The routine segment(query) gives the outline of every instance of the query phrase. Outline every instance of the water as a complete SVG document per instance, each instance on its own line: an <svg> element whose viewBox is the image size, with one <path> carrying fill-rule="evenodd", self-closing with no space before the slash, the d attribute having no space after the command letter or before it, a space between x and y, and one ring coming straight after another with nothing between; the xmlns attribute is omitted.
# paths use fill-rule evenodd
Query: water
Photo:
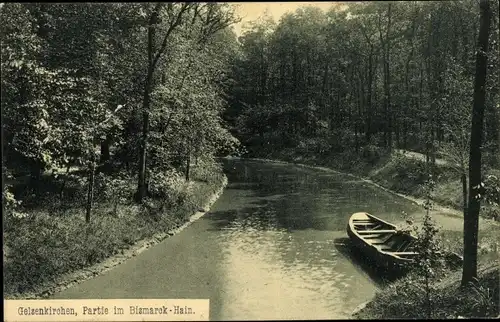
<svg viewBox="0 0 500 322"><path fill-rule="evenodd" d="M421 213L423 208L349 176L287 165L247 160L225 160L225 165L230 184L210 212L185 230L108 272L55 295L57 298L210 298L210 318L214 320L279 319L346 319L358 305L369 300L384 283L377 274L353 253L345 229L349 216L356 211L367 211L389 221L400 223L402 210L411 214Z"/></svg>

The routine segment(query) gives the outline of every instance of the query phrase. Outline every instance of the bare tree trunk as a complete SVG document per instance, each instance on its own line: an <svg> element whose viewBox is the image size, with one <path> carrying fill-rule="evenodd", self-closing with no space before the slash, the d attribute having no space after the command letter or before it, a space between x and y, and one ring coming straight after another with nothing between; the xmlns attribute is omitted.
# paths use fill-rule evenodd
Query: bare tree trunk
<svg viewBox="0 0 500 322"><path fill-rule="evenodd" d="M89 168L89 175L88 190L87 199L86 210L86 214L85 219L86 223L90 223L91 214L93 201L94 186L95 174L95 157L93 152Z"/></svg>
<svg viewBox="0 0 500 322"><path fill-rule="evenodd" d="M153 12L152 12L148 27L148 69L144 88L142 112L142 135L139 154L139 165L138 188L135 196L136 202L141 202L147 194L146 175L147 144L149 132L149 122L150 96L152 91L155 65L154 65L155 57L154 59L155 35L155 29L158 22L158 17L161 4L157 4Z"/></svg>
<svg viewBox="0 0 500 322"><path fill-rule="evenodd" d="M391 27L391 10L393 4L389 3L387 9L387 17L388 21L387 23L385 37L382 36L381 26L379 24L379 29L380 39L381 43L384 48L383 59L384 85L384 106L385 114L384 139L386 146L389 150L392 150L393 132L393 119L391 101L391 96L390 85L391 81L390 74L390 43L389 39Z"/></svg>
<svg viewBox="0 0 500 322"><path fill-rule="evenodd" d="M143 101L143 110L142 121L143 125L141 142L140 151L139 170L138 189L136 195L136 201L140 202L147 195L146 176L146 165L147 147L147 143L149 131L149 116L150 96L151 86L147 80Z"/></svg>
<svg viewBox="0 0 500 322"><path fill-rule="evenodd" d="M366 144L369 144L371 136L372 129L371 126L373 109L372 104L372 94L373 72L373 46L370 46L369 60L368 73L368 91L367 95L366 114L366 123L365 136Z"/></svg>
<svg viewBox="0 0 500 322"><path fill-rule="evenodd" d="M435 127L432 131L431 129L431 156L432 164L435 165L436 163L436 132Z"/></svg>
<svg viewBox="0 0 500 322"><path fill-rule="evenodd" d="M462 186L463 200L463 209L464 219L467 215L467 194L468 196L467 187L467 176L464 168L461 177Z"/></svg>
<svg viewBox="0 0 500 322"><path fill-rule="evenodd" d="M425 279L426 291L427 309L427 318L430 319L432 318L432 307L431 296L430 279L428 274L427 273Z"/></svg>
<svg viewBox="0 0 500 322"><path fill-rule="evenodd" d="M191 154L191 144L192 143L188 142L188 146L186 158L186 167L185 176L185 180L188 181L190 180L190 172Z"/></svg>
<svg viewBox="0 0 500 322"><path fill-rule="evenodd" d="M464 254L462 284L464 286L473 281L477 276L477 255L478 233L480 202L479 196L481 184L481 146L482 140L485 103L485 88L487 72L487 58L489 31L491 19L491 12L489 0L481 0L480 5L480 29L478 39L478 43L479 49L476 55L476 68L471 132L469 164L469 194L468 211L467 215L464 219Z"/></svg>
<svg viewBox="0 0 500 322"><path fill-rule="evenodd" d="M100 157L100 162L103 163L104 163L110 160L110 141L111 141L109 136L107 136L102 142L101 140L100 148L101 152Z"/></svg>
<svg viewBox="0 0 500 322"><path fill-rule="evenodd" d="M70 168L70 164L68 162L66 169L66 174L63 180L63 183L62 183L59 195L60 202L64 201L63 200L64 195L64 191L66 184L69 173Z"/></svg>

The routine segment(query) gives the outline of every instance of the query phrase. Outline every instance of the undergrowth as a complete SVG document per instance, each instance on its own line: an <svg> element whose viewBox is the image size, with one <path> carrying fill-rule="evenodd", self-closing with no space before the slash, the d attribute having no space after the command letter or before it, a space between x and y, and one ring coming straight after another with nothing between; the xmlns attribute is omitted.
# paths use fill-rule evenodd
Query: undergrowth
<svg viewBox="0 0 500 322"><path fill-rule="evenodd" d="M44 202L37 207L33 199L27 207L19 207L4 216L4 296L30 292L42 283L49 282L62 274L90 266L123 251L140 240L150 237L159 232L166 232L181 225L195 212L200 209L221 186L223 178L220 168L214 167L212 175L205 170L195 170L193 176L196 180L187 183L170 173L160 176L155 176L155 181L150 182L152 195L139 205L135 204L131 199L135 186L135 179L122 176L110 183L96 181L96 199L90 224L85 222L84 208L78 204L68 207L72 200L78 200L78 194L66 197L71 201L56 201L58 194L44 195L38 202ZM74 191L81 191L80 198L84 198L85 189L78 187ZM203 173L201 180L196 176L198 171Z"/></svg>
<svg viewBox="0 0 500 322"><path fill-rule="evenodd" d="M460 275L454 274L443 279L452 280L442 287L438 284L431 286L432 319L449 319L481 317L497 317L499 313L499 276L500 272L498 266L480 273L477 285L472 284L465 288L460 287ZM427 304L425 287L417 281L421 278L413 274L395 282L385 289L379 292L371 302L364 308L354 316L359 319L424 319L428 318L426 306Z"/></svg>

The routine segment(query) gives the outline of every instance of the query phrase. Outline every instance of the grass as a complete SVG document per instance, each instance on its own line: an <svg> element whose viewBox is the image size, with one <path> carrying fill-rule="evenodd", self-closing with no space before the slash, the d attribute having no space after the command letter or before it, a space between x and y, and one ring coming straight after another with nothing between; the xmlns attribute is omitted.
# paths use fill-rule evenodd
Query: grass
<svg viewBox="0 0 500 322"><path fill-rule="evenodd" d="M393 157L379 168L374 170L370 177L374 181L391 190L401 193L419 198L423 198L425 193L422 188L426 178L425 162L414 159L408 159L400 155ZM438 204L450 207L460 211L463 210L462 182L458 179L459 176L455 170L446 166L433 166L432 170L436 183L435 187L431 195L431 199ZM500 206L494 205L483 202L482 204L481 215L486 218L500 220ZM498 171L493 169L485 173L486 175L493 174Z"/></svg>
<svg viewBox="0 0 500 322"><path fill-rule="evenodd" d="M496 264L480 269L478 283L464 288L460 287L461 271L449 272L444 276L440 276L441 280L432 287L431 296L431 318L436 319L486 317L497 317L499 313L499 282L500 270ZM428 318L428 304L424 301L425 293L416 276L410 275L397 281L376 294L375 298L362 309L353 316L358 319L392 319L397 318L424 319Z"/></svg>
<svg viewBox="0 0 500 322"><path fill-rule="evenodd" d="M59 183L46 178L44 193L40 195L37 202L36 195L26 199L26 204L23 208L23 216L4 216L4 297L31 292L39 285L53 281L60 275L90 266L121 252L143 239L148 238L159 232L167 232L185 223L190 216L201 208L222 185L223 177L221 171L210 176L203 170L193 169L194 180L188 183L177 181L164 192L170 193L170 198L150 198L138 206L131 199L135 186L135 178L121 178L119 189L119 193L107 193L100 183L96 181L96 196L90 223L85 223L84 205L85 197L85 183L77 180L67 180L65 200L58 200Z"/></svg>

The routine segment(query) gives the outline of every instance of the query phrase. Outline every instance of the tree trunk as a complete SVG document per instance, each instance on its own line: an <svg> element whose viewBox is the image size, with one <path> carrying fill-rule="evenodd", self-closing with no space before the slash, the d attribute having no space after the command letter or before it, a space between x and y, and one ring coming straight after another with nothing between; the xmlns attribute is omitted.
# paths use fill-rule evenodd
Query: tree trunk
<svg viewBox="0 0 500 322"><path fill-rule="evenodd" d="M427 318L430 319L432 318L432 306L431 297L430 278L427 272L425 280L426 288L427 309Z"/></svg>
<svg viewBox="0 0 500 322"><path fill-rule="evenodd" d="M391 152L393 137L392 139L393 129L393 119L391 101L391 96L390 85L391 81L390 74L390 43L389 39L391 26L391 10L392 6L389 2L387 12L388 23L387 23L385 39L383 39L382 34L380 37L384 47L384 59L383 63L384 69L384 93L385 115L386 118L385 123L385 140L386 146Z"/></svg>
<svg viewBox="0 0 500 322"><path fill-rule="evenodd" d="M93 155L92 157L89 168L89 175L88 190L87 199L86 210L86 214L85 219L86 223L90 223L91 213L93 201L94 186L95 172L95 158Z"/></svg>
<svg viewBox="0 0 500 322"><path fill-rule="evenodd" d="M100 162L103 163L104 163L110 160L110 139L109 137L105 137L107 138L101 142L100 147L101 152L100 157Z"/></svg>
<svg viewBox="0 0 500 322"><path fill-rule="evenodd" d="M43 167L41 162L37 160L35 160L31 162L30 167L30 178L29 185L31 190L37 195L38 195L40 182L42 175L43 171Z"/></svg>
<svg viewBox="0 0 500 322"><path fill-rule="evenodd" d="M150 89L151 85L149 85L147 80L143 101L143 111L142 120L143 124L141 144L140 149L139 170L138 189L136 193L136 201L140 203L147 194L146 177L146 169L147 147L147 143L149 131L149 116L150 94Z"/></svg>
<svg viewBox="0 0 500 322"><path fill-rule="evenodd" d="M148 28L148 70L145 83L143 99L142 114L142 135L139 156L139 167L138 186L135 198L137 202L141 202L147 194L146 175L147 145L149 130L149 123L150 95L152 91L154 75L154 60L153 55L156 23L158 19L158 12L159 6L152 14Z"/></svg>
<svg viewBox="0 0 500 322"><path fill-rule="evenodd" d="M188 181L190 180L190 171L191 153L191 147L189 144L186 158L186 167L185 176L185 180Z"/></svg>
<svg viewBox="0 0 500 322"><path fill-rule="evenodd" d="M260 75L260 96L259 101L261 105L265 105L266 91L266 87L267 75L265 58L264 53L265 48L263 44L261 50Z"/></svg>
<svg viewBox="0 0 500 322"><path fill-rule="evenodd" d="M436 163L436 129L434 128L431 132L431 154L432 164L435 165Z"/></svg>
<svg viewBox="0 0 500 322"><path fill-rule="evenodd" d="M66 168L66 173L62 183L59 195L60 202L64 201L63 200L64 195L64 191L67 181L70 169L70 164L68 164Z"/></svg>
<svg viewBox="0 0 500 322"><path fill-rule="evenodd" d="M357 114L355 122L356 126L355 127L356 142L355 143L356 153L359 153L360 143L359 135L360 136L361 135L363 126L362 119L362 112L365 104L364 99L364 91L362 75L361 69L358 69L358 77L359 75L358 84L358 88L359 90L357 94L358 101L358 105Z"/></svg>
<svg viewBox="0 0 500 322"><path fill-rule="evenodd" d="M472 120L470 145L469 168L469 198L467 215L464 219L464 254L462 284L464 286L473 281L477 276L477 258L478 228L480 205L480 200L479 196L481 183L481 147L483 130L485 95L485 89L487 70L487 58L489 31L491 18L490 4L488 0L481 0L480 5L480 29L478 39L478 43L479 49L476 55L476 71L475 78Z"/></svg>
<svg viewBox="0 0 500 322"><path fill-rule="evenodd" d="M405 74L404 79L406 96L405 97L405 102L407 106L404 114L402 124L403 147L406 151L407 147L407 143L408 121L407 116L412 112L408 113L408 109L409 107L411 112L413 105L413 100L412 96L413 88L410 88L410 63L412 62L415 50L414 45L414 39L416 27L416 22L413 18L412 23L411 41L410 39L411 50L405 65Z"/></svg>
<svg viewBox="0 0 500 322"><path fill-rule="evenodd" d="M372 93L373 71L373 46L370 46L369 60L368 73L368 91L367 95L366 114L366 123L365 136L366 144L369 144L371 137L372 128L371 127L373 109L372 104Z"/></svg>
<svg viewBox="0 0 500 322"><path fill-rule="evenodd" d="M423 84L424 70L423 61L421 61L420 69L419 86L419 95L417 107L418 107L418 111L422 111L423 107ZM422 122L422 117L419 117L420 121L419 122L419 133L422 133L422 127L423 129ZM417 142L421 142L421 138L417 137Z"/></svg>
<svg viewBox="0 0 500 322"><path fill-rule="evenodd" d="M403 124L403 149L406 150L407 150L408 146L408 122L406 119Z"/></svg>
<svg viewBox="0 0 500 322"><path fill-rule="evenodd" d="M461 177L462 186L463 202L463 209L464 219L467 215L467 176L465 170L464 168Z"/></svg>

